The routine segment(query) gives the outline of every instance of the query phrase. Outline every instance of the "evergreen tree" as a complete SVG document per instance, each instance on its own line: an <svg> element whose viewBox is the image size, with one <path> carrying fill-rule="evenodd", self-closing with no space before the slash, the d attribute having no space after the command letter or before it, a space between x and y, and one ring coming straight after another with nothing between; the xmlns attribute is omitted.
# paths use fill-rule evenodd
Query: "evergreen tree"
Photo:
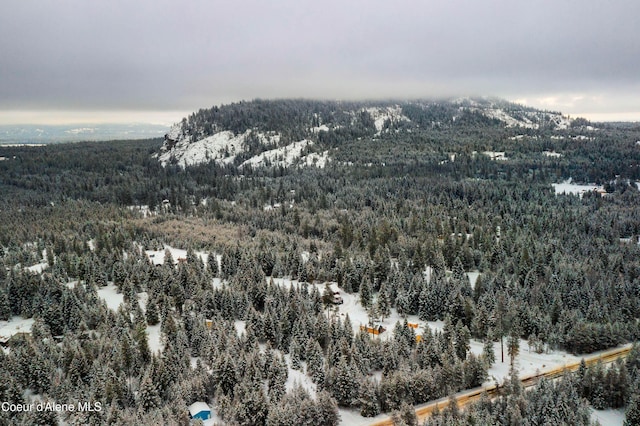
<svg viewBox="0 0 640 426"><path fill-rule="evenodd" d="M331 393L340 406L348 407L352 405L357 398L359 389L356 372L352 365L347 361L345 357L342 357L335 369L333 382L331 386Z"/></svg>
<svg viewBox="0 0 640 426"><path fill-rule="evenodd" d="M316 395L318 419L316 424L323 426L337 426L339 422L340 418L338 410L338 405L328 392L322 391Z"/></svg>
<svg viewBox="0 0 640 426"><path fill-rule="evenodd" d="M5 321L9 320L11 316L11 308L7 294L3 289L0 289L0 320Z"/></svg>
<svg viewBox="0 0 640 426"><path fill-rule="evenodd" d="M393 426L418 426L418 420L413 406L411 406L403 401L398 411L394 411L392 415Z"/></svg>
<svg viewBox="0 0 640 426"><path fill-rule="evenodd" d="M312 378L313 382L319 385L323 385L325 373L324 370L324 361L321 347L316 339L309 339L306 347L307 369L306 373Z"/></svg>
<svg viewBox="0 0 640 426"><path fill-rule="evenodd" d="M625 417L624 426L633 426L640 425L640 394L636 393L632 397L629 403L625 412Z"/></svg>
<svg viewBox="0 0 640 426"><path fill-rule="evenodd" d="M285 385L288 375L287 365L280 355L278 355L272 358L272 362L268 369L267 376L268 382L269 396L270 404L278 403L286 392Z"/></svg>
<svg viewBox="0 0 640 426"><path fill-rule="evenodd" d="M455 346L456 354L459 359L464 360L468 351L470 347L470 333L467 327L460 320L456 323L455 330Z"/></svg>
<svg viewBox="0 0 640 426"><path fill-rule="evenodd" d="M362 280L360 286L359 293L360 291L360 302L363 307L367 308L371 306L371 302L373 294L372 293L372 286L369 277L365 276Z"/></svg>
<svg viewBox="0 0 640 426"><path fill-rule="evenodd" d="M507 343L508 354L510 358L511 365L514 365L515 359L519 353L519 349L520 341L519 336L515 330L509 334L509 337Z"/></svg>
<svg viewBox="0 0 640 426"><path fill-rule="evenodd" d="M301 348L297 341L295 337L291 339L289 347L289 351L291 366L292 369L299 370L301 367Z"/></svg>
<svg viewBox="0 0 640 426"><path fill-rule="evenodd" d="M151 378L149 369L147 369L141 382L140 387L138 398L140 407L147 412L159 408L161 405L161 401L156 387Z"/></svg>
<svg viewBox="0 0 640 426"><path fill-rule="evenodd" d="M358 399L360 407L360 414L364 417L374 417L380 413L380 408L376 391L377 387L373 380L367 379L360 380Z"/></svg>
<svg viewBox="0 0 640 426"><path fill-rule="evenodd" d="M495 355L493 342L489 339L486 339L483 346L483 351L482 356L484 361L487 368L491 367L495 362Z"/></svg>
<svg viewBox="0 0 640 426"><path fill-rule="evenodd" d="M387 284L383 283L378 294L376 304L377 310L380 315L382 321L385 318L389 317L390 313L391 305L390 299L387 288Z"/></svg>
<svg viewBox="0 0 640 426"><path fill-rule="evenodd" d="M153 326L159 324L159 310L156 301L155 297L150 297L146 309L146 320L149 326Z"/></svg>

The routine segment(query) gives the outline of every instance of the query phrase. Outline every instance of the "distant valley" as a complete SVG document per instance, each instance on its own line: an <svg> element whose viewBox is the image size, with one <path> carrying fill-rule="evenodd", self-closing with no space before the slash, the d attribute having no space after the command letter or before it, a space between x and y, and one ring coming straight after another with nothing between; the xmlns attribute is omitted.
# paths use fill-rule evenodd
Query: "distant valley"
<svg viewBox="0 0 640 426"><path fill-rule="evenodd" d="M141 139L161 137L167 132L168 128L164 125L146 124L78 124L76 125L0 125L0 144L45 144L65 142L94 141L133 139Z"/></svg>

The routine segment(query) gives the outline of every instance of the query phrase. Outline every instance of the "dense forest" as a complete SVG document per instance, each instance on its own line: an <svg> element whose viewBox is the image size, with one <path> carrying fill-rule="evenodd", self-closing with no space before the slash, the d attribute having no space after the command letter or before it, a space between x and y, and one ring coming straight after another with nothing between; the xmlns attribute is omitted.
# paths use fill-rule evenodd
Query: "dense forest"
<svg viewBox="0 0 640 426"><path fill-rule="evenodd" d="M516 375L523 349L580 356L640 340L640 126L562 119L560 113L534 110L497 100L344 103L301 100L254 101L202 109L178 123L163 139L0 147L0 320L34 319L31 331L4 339L0 359L0 400L14 403L99 401L100 411L0 411L0 424L189 424L188 406L204 400L215 410L215 423L247 425L333 425L388 413L396 424L418 424L412 407L490 382L492 368L501 363L512 365L501 395L461 410L454 404L426 420L426 425L481 424L591 424L589 407L626 409L628 425L639 424L640 355L636 345L625 361L587 368L524 391ZM243 136L242 151L189 166L176 160L184 150L220 132ZM312 141L299 155L327 155L326 165L247 163L248 159L302 140ZM379 336L362 329L357 312L365 312L372 325L398 319ZM599 189L562 195L553 185L569 181ZM339 288L346 303L341 308L329 295ZM122 303L111 307L105 294L113 290ZM152 333L159 334L159 348L149 344ZM179 259L170 248L187 251ZM279 135L264 142L263 132ZM164 164L157 159L165 152L170 159ZM420 337L411 324L421 323ZM504 354L494 351L502 343Z"/></svg>

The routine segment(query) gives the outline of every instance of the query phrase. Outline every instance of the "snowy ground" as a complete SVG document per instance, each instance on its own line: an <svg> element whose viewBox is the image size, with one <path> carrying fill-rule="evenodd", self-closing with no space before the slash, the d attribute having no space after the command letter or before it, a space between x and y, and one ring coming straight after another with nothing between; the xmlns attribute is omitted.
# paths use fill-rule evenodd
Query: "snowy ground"
<svg viewBox="0 0 640 426"><path fill-rule="evenodd" d="M30 272L39 274L43 272L47 267L48 269L48 262L44 261L46 262L42 262L35 265L30 266L26 268L25 269Z"/></svg>
<svg viewBox="0 0 640 426"><path fill-rule="evenodd" d="M505 152L488 151L484 151L483 154L487 156L492 160L498 160L503 161L508 159Z"/></svg>
<svg viewBox="0 0 640 426"><path fill-rule="evenodd" d="M145 252L151 261L155 265L159 265L164 264L165 250L169 250L173 259L174 264L178 264L178 259L186 259L187 255L187 250L179 249L166 245L164 245L164 248L160 250L146 250ZM208 254L204 252L199 251L194 253L202 260L205 265L207 264Z"/></svg>
<svg viewBox="0 0 640 426"><path fill-rule="evenodd" d="M147 334L149 347L152 353L156 354L163 351L163 346L161 340L160 324L152 326L147 326L147 331L146 329Z"/></svg>
<svg viewBox="0 0 640 426"><path fill-rule="evenodd" d="M471 287L474 288L479 275L480 275L480 272L478 271L473 271L465 273L469 279Z"/></svg>
<svg viewBox="0 0 640 426"><path fill-rule="evenodd" d="M119 306L124 302L123 294L118 292L117 288L113 282L109 282L107 286L102 287L98 288L97 292L99 297L106 302L108 308L114 311L117 311Z"/></svg>
<svg viewBox="0 0 640 426"><path fill-rule="evenodd" d="M108 308L114 311L117 311L119 307L124 301L123 295L119 293L117 288L113 282L109 282L107 286L99 288L97 292L99 297L106 302ZM163 348L161 339L160 324L152 326L148 326L146 331L147 335L148 343L151 352L156 353L162 352ZM148 296L147 292L137 293L138 302L142 310L146 312L146 307L148 300Z"/></svg>
<svg viewBox="0 0 640 426"><path fill-rule="evenodd" d="M397 322L404 322L404 317L399 314L396 309L391 309L391 315L382 321L371 318L366 310L360 303L358 294L348 294L338 287L336 283L331 283L330 288L334 291L339 291L344 303L334 306L332 310L328 311L328 315L339 316L343 321L348 313L354 332L358 332L360 325L367 325L372 319L375 324L381 325L388 330L375 338L384 340L392 338L392 330ZM529 348L528 341L520 340L520 351L515 363L520 376L530 375L543 370L559 367L575 362L579 362L581 358L562 351L551 351L539 354ZM505 350L505 362L501 363L501 355L500 342L494 342L494 351L497 362L488 370L489 378L484 385L494 384L496 380L501 382L509 375L509 358ZM443 321L421 321L417 315L408 315L406 321L418 324L415 334L421 334L427 326L433 331L441 331L444 325ZM273 278L275 284L282 285L287 288L292 285L298 285L297 281L284 278ZM472 339L470 344L472 352L477 355L482 353L483 343ZM317 284L322 292L325 284ZM308 285L310 290L312 285Z"/></svg>
<svg viewBox="0 0 640 426"><path fill-rule="evenodd" d="M240 336L245 332L246 326L246 321L240 320L236 320L238 321L234 321L234 326L236 330L237 335Z"/></svg>
<svg viewBox="0 0 640 426"><path fill-rule="evenodd" d="M529 351L528 343L524 340L520 340L520 351L518 357L516 357L515 366L520 377L532 375L536 373L574 363L579 362L582 358L567 353L563 351L551 351L547 353L538 354L534 350ZM496 361L490 368L488 372L489 378L482 384L485 386L493 384L497 381L501 383L509 375L510 363L510 359L508 355L505 340L504 355L504 364L501 360L501 347L500 342L494 342L494 350ZM472 353L479 355L482 353L483 343L473 340L470 343Z"/></svg>
<svg viewBox="0 0 640 426"><path fill-rule="evenodd" d="M389 107L374 107L365 109L370 115L374 122L375 127L378 135L380 134L384 126L387 121L394 123L402 121L409 121L411 120L402 113L402 108L397 105Z"/></svg>
<svg viewBox="0 0 640 426"><path fill-rule="evenodd" d="M151 212L148 205L132 205L127 207L130 211L139 212L144 218L157 214L156 212Z"/></svg>
<svg viewBox="0 0 640 426"><path fill-rule="evenodd" d="M520 340L520 353L516 358L515 365L519 375L523 377L569 364L580 361L581 357L574 356L563 351L552 351L539 354L529 348L528 341ZM330 288L334 291L339 291L344 303L333 307L327 314L340 317L343 321L348 313L354 332L358 332L360 325L367 325L371 319L365 308L359 303L359 294L348 294L338 287L336 283L330 283ZM494 342L494 350L497 361L490 368L488 372L489 377L483 385L487 386L493 384L497 381L502 382L508 377L510 366L510 361L505 349L505 361L501 363L501 355L500 342ZM340 409L341 424L358 426L371 424L375 419L361 417L357 410ZM388 330L375 338L384 340L392 338L392 331L397 321L403 322L404 318L392 308L390 316L382 321L376 319L373 323L382 325ZM441 331L443 327L443 321L421 321L416 315L408 315L406 321L419 324L415 334L421 334L427 326L433 331ZM288 288L292 285L298 285L297 281L284 278L273 278L274 283ZM472 352L477 355L482 353L483 343L472 339L470 344ZM291 380L308 378L299 372L290 368ZM469 277L474 285L479 273L469 273ZM317 284L322 293L324 288L324 284ZM307 383L302 380L303 386L308 387ZM313 285L309 285L310 290Z"/></svg>
<svg viewBox="0 0 640 426"><path fill-rule="evenodd" d="M282 147L266 151L263 152L243 162L240 167L250 165L254 167L265 166L268 164L274 167L288 167L294 164L298 159L302 157L302 151L309 146L314 144L313 142L308 140L301 140Z"/></svg>
<svg viewBox="0 0 640 426"><path fill-rule="evenodd" d="M317 387L313 382L309 376L304 373L306 366L306 362L301 362L301 367L298 371L292 368L291 367L290 355L284 355L284 358L287 364L288 370L288 376L285 385L287 391L292 390L296 385L300 385L309 392L312 397L316 397Z"/></svg>
<svg viewBox="0 0 640 426"><path fill-rule="evenodd" d="M19 333L31 333L31 328L35 320L31 318L26 319L18 316L12 316L9 321L0 321L0 341L7 339Z"/></svg>
<svg viewBox="0 0 640 426"><path fill-rule="evenodd" d="M561 183L551 184L554 188L556 195L561 194L572 194L581 196L586 192L590 191L603 190L603 187L595 185L586 185L574 184L570 179L566 181Z"/></svg>
<svg viewBox="0 0 640 426"><path fill-rule="evenodd" d="M29 272L41 274L47 267L48 269L48 262L46 250L42 250L42 257L43 261L39 263L25 268L25 270L29 271Z"/></svg>
<svg viewBox="0 0 640 426"><path fill-rule="evenodd" d="M158 159L164 167L174 158L181 167L206 163L210 161L215 161L221 163L228 163L232 162L236 155L245 151L246 148L245 143L248 137L253 136L257 137L261 144L265 145L276 144L280 141L280 135L274 132L256 132L249 130L242 134L235 134L230 131L222 131L214 134L203 139L191 142L190 138L181 138L180 133L180 125L177 125L169 131L169 137L179 141L172 149L161 154Z"/></svg>
<svg viewBox="0 0 640 426"><path fill-rule="evenodd" d="M623 410L615 410L611 409L607 410L598 410L592 409L591 419L595 421L597 420L602 426L622 426L624 422L625 418L625 414Z"/></svg>

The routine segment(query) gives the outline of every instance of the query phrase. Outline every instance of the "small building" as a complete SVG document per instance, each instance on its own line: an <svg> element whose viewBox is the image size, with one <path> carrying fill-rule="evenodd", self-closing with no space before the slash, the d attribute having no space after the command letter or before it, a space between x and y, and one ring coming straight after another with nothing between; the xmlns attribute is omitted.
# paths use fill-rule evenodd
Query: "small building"
<svg viewBox="0 0 640 426"><path fill-rule="evenodd" d="M189 406L189 415L190 419L200 419L204 421L211 418L211 410L207 403L199 401L194 403Z"/></svg>

